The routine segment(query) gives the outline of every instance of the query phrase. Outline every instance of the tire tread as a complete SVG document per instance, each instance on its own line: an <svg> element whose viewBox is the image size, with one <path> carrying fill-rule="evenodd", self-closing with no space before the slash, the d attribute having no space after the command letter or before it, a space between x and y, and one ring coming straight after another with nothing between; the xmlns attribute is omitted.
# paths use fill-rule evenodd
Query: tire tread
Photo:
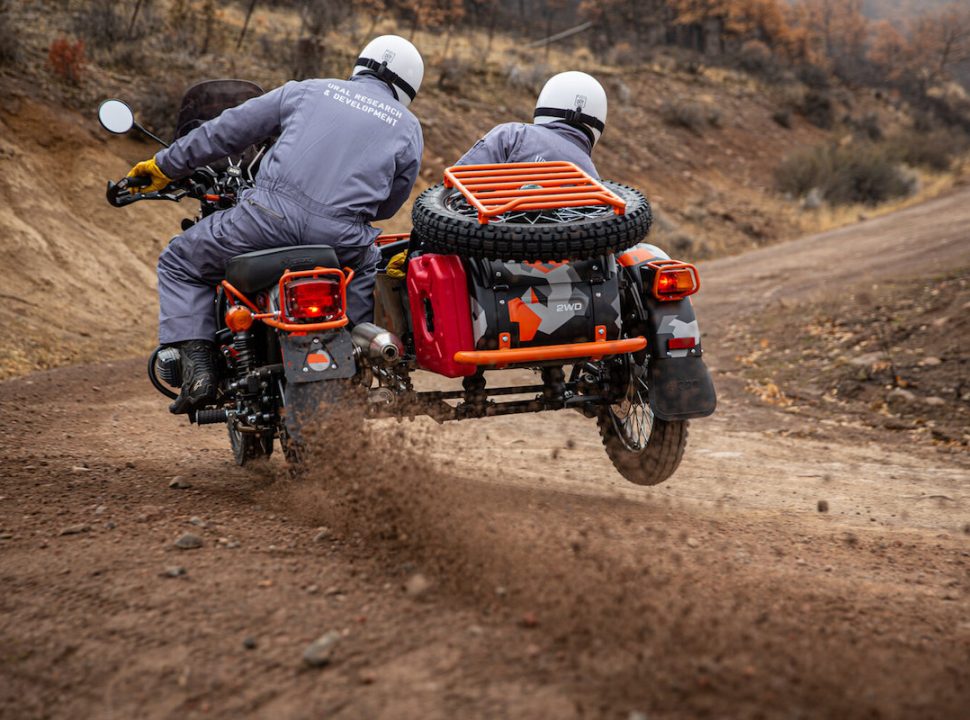
<svg viewBox="0 0 970 720"><path fill-rule="evenodd" d="M648 486L661 484L671 477L677 469L683 457L687 445L689 420L667 422L655 418L647 446L641 453L634 453L626 448L617 434L608 412L602 412L598 419L598 426L605 449L617 471L626 479L634 484Z"/></svg>
<svg viewBox="0 0 970 720"><path fill-rule="evenodd" d="M491 223L483 225L472 219L449 210L444 204L445 198L454 191L438 184L423 192L416 201L412 213L413 233L428 251L471 258L522 262L585 259L622 251L642 241L648 235L652 222L651 208L645 197L638 190L605 180L603 184L627 201L627 211L622 215L612 215L598 219L561 224L521 225L510 223Z"/></svg>

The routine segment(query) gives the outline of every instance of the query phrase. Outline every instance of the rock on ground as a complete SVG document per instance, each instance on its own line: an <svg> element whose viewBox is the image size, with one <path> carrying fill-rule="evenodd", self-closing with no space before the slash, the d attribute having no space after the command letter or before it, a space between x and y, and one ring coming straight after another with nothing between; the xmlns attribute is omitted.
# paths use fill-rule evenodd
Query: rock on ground
<svg viewBox="0 0 970 720"><path fill-rule="evenodd" d="M176 540L174 544L175 547L181 550L197 549L202 547L204 545L202 538L191 533L185 533Z"/></svg>
<svg viewBox="0 0 970 720"><path fill-rule="evenodd" d="M303 654L303 662L307 665L313 667L321 667L330 664L334 650L341 638L340 634L335 631L329 631L308 645Z"/></svg>

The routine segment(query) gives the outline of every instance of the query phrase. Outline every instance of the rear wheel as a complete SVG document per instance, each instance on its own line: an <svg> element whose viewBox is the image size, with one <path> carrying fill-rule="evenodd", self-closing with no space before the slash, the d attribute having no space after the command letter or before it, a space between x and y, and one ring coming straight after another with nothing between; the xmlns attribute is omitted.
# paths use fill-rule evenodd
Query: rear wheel
<svg viewBox="0 0 970 720"><path fill-rule="evenodd" d="M273 454L273 432L243 432L239 430L234 422L230 421L228 425L228 433L234 458L237 465L242 466L255 459L268 458Z"/></svg>
<svg viewBox="0 0 970 720"><path fill-rule="evenodd" d="M598 427L607 453L619 473L630 482L640 485L657 485L671 477L678 467L686 448L688 432L688 421L663 421L654 416L649 404L649 389L647 383L647 368L627 356L625 363L629 379L625 395L619 402L605 408L598 417Z"/></svg>
<svg viewBox="0 0 970 720"><path fill-rule="evenodd" d="M357 387L347 380L328 380L308 383L288 383L284 389L284 421L281 442L287 461L294 464L302 463L308 452L328 442L347 442L355 429L359 429L364 414L357 402Z"/></svg>

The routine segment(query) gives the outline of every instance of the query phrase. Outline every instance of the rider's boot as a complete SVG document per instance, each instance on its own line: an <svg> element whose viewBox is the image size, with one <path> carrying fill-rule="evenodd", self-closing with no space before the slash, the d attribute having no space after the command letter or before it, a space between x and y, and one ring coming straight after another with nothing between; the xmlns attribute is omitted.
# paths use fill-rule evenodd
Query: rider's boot
<svg viewBox="0 0 970 720"><path fill-rule="evenodd" d="M215 369L215 348L213 342L201 340L188 340L179 345L182 381L180 395L170 406L170 412L174 414L184 414L210 403L216 399L217 379Z"/></svg>

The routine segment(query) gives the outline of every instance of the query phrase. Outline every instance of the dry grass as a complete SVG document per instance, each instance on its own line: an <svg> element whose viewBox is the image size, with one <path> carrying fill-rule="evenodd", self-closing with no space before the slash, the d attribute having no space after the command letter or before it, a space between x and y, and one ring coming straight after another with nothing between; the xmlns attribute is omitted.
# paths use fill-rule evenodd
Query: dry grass
<svg viewBox="0 0 970 720"><path fill-rule="evenodd" d="M833 205L861 204L873 206L913 193L912 181L900 170L896 159L888 146L867 142L838 145L825 145L798 150L784 159L775 172L776 182L781 191L801 198L814 191L820 192L826 201Z"/></svg>
<svg viewBox="0 0 970 720"><path fill-rule="evenodd" d="M721 120L719 112L715 108L690 100L674 99L663 104L661 108L661 115L664 121L672 127L686 129L697 135L701 135L710 127L716 127L720 125Z"/></svg>
<svg viewBox="0 0 970 720"><path fill-rule="evenodd" d="M848 226L864 220L885 216L922 203L945 194L954 188L966 184L970 179L970 154L957 159L954 171L943 173L927 171L917 171L916 175L919 181L919 189L910 196L887 202L875 207L858 204L838 206L824 205L816 211L806 212L799 204L787 203L784 213L801 234L816 234Z"/></svg>

